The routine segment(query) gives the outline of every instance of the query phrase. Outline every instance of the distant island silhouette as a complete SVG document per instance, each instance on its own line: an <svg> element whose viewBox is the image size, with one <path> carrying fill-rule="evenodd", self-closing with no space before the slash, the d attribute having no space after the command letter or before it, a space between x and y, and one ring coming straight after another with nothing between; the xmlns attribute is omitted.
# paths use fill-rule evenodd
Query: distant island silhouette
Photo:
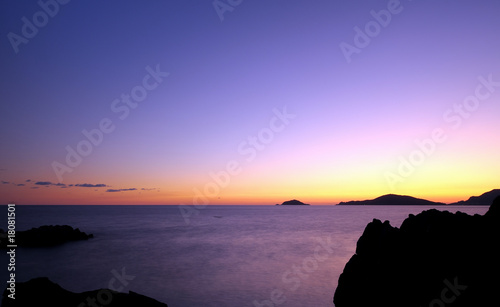
<svg viewBox="0 0 500 307"><path fill-rule="evenodd" d="M309 204L306 204L300 201L294 199L292 200L286 201L281 204L282 205L293 205L291 206L300 205L305 205L309 206ZM275 205L280 205L278 204L277 204Z"/></svg>
<svg viewBox="0 0 500 307"><path fill-rule="evenodd" d="M440 202L436 202L424 199L403 195L389 194L378 197L374 199L369 200L355 201L341 202L336 205L378 205L401 206L441 206L468 205L489 206L493 201L496 197L500 196L500 189L495 189L478 196L471 196L468 200L451 203L447 204Z"/></svg>
<svg viewBox="0 0 500 307"><path fill-rule="evenodd" d="M399 206L403 205L414 206L439 206L446 205L445 203L429 201L429 200L422 199L409 196L402 195L388 194L389 195L384 195L374 199L370 200L357 201L341 202L337 205L384 205Z"/></svg>
<svg viewBox="0 0 500 307"><path fill-rule="evenodd" d="M468 200L464 201L461 201L449 204L450 205L478 205L482 206L489 205L499 196L500 196L500 189L495 189L478 196L471 196Z"/></svg>

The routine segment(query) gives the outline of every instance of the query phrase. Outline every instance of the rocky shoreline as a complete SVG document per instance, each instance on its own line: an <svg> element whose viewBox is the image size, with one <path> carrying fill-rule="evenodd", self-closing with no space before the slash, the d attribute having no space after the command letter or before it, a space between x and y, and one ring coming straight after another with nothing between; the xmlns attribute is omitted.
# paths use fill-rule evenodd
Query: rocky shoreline
<svg viewBox="0 0 500 307"><path fill-rule="evenodd" d="M131 291L124 293L118 292L108 289L102 289L77 293L71 292L54 283L45 277L41 277L32 279L26 282L20 282L16 283L16 295L14 300L8 297L10 293L7 289L3 291L2 307L33 306L50 306L54 307L81 306L96 306L119 307L168 307L167 305L156 300Z"/></svg>
<svg viewBox="0 0 500 307"><path fill-rule="evenodd" d="M15 244L19 247L48 247L60 245L72 241L87 240L94 237L92 234L87 234L79 230L78 228L74 229L70 226L66 225L46 225L39 227L24 231L16 231L15 236L16 240ZM7 244L7 233L0 229L0 248L6 248Z"/></svg>
<svg viewBox="0 0 500 307"><path fill-rule="evenodd" d="M392 307L417 306L499 306L500 298L497 293L500 286L500 206L500 197L496 197L485 216L477 215L472 216L459 212L454 214L447 211L428 210L416 215L410 215L402 224L400 228L392 227L388 221L383 222L375 219L367 225L357 244L356 252L345 266L334 295L334 303L336 307L380 306Z"/></svg>
<svg viewBox="0 0 500 307"><path fill-rule="evenodd" d="M56 307L77 306L97 306L101 306L116 307L120 306L129 307L135 306L156 307L167 307L167 305L153 299L131 291L127 293L123 293L108 289L101 289L79 293L70 292L57 284L51 281L46 277L38 277L25 282L15 282L15 291L14 293L7 288L3 291L2 307L27 306L52 306ZM48 225L24 231L18 231L15 233L16 243L18 247L50 247L57 246L72 241L88 240L94 236L67 225ZM7 244L7 233L0 229L0 247L6 248Z"/></svg>

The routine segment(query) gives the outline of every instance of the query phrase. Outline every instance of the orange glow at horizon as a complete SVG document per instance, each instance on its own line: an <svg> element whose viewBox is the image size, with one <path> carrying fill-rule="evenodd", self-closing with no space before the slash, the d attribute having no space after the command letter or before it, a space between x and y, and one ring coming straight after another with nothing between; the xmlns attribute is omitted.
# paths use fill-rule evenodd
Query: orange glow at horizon
<svg viewBox="0 0 500 307"><path fill-rule="evenodd" d="M79 187L63 188L52 186L29 187L27 186L6 189L0 185L3 203L30 204L81 205L212 205L273 205L287 200L296 199L314 205L334 205L343 201L372 199L387 194L407 195L439 202L449 203L467 199L471 196L478 195L493 189L494 187L483 185L467 188L459 185L456 190L442 186L432 187L428 185L422 185L420 189L416 188L408 189L394 193L388 192L380 193L375 189L368 189L360 190L346 186L338 186L339 193L332 192L333 188L316 186L316 191L313 186L296 187L284 186L270 186L264 189L259 189L255 187L221 189L217 196L204 194L202 189L187 189L174 193L161 189L127 190L115 192L107 192L108 187L95 188L89 187Z"/></svg>

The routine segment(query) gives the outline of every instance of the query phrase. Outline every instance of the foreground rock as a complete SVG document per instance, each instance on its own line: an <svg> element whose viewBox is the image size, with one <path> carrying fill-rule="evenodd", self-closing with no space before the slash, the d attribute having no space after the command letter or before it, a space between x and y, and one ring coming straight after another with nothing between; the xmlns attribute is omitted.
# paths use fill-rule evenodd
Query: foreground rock
<svg viewBox="0 0 500 307"><path fill-rule="evenodd" d="M25 231L16 231L15 238L17 246L34 247L46 247L59 245L70 241L87 240L94 237L92 234L88 234L81 232L78 228L74 229L70 226L66 225L51 225L49 226L43 226ZM5 248L7 244L7 234L0 229L0 246Z"/></svg>
<svg viewBox="0 0 500 307"><path fill-rule="evenodd" d="M63 307L73 306L75 307L86 306L128 307L167 307L167 305L150 298L131 291L128 293L120 293L107 289L103 289L79 293L75 293L65 290L57 284L52 282L48 278L42 277L23 282L16 283L15 299L7 297L10 293L7 289L3 292L2 307L40 306Z"/></svg>
<svg viewBox="0 0 500 307"><path fill-rule="evenodd" d="M292 200L286 201L281 204L282 205L308 205L310 204L301 203L303 202L294 199Z"/></svg>
<svg viewBox="0 0 500 307"><path fill-rule="evenodd" d="M375 219L369 223L357 243L356 253L346 265L340 277L334 299L335 307L372 306L398 307L413 306L500 306L500 277L500 197L496 197L488 212L483 216L477 215L472 216L459 212L455 214L445 211L431 210L425 211L415 216L411 215L403 223L400 229L391 226L388 221L383 223Z"/></svg>

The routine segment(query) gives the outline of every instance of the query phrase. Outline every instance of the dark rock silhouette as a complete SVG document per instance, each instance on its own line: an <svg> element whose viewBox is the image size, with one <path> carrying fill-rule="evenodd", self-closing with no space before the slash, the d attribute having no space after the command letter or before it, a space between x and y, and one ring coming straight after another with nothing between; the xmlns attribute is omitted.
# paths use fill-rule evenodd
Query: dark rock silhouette
<svg viewBox="0 0 500 307"><path fill-rule="evenodd" d="M88 234L81 232L78 228L74 229L70 226L66 225L51 225L49 226L43 226L25 231L16 231L15 236L15 243L17 246L34 247L46 247L59 245L70 241L87 240L94 237L92 234ZM0 230L0 246L5 248L7 244L7 233Z"/></svg>
<svg viewBox="0 0 500 307"><path fill-rule="evenodd" d="M464 201L460 201L455 203L451 203L450 205L473 205L488 206L492 203L494 199L500 196L500 189L495 189L478 196L473 196L468 199L468 200Z"/></svg>
<svg viewBox="0 0 500 307"><path fill-rule="evenodd" d="M500 197L496 197L488 212L484 216L476 215L472 216L459 212L454 214L446 211L428 210L416 215L410 215L403 223L399 229L391 226L388 221L382 222L376 219L369 223L358 241L355 255L348 261L340 278L334 297L335 307L382 306L390 307L421 306L500 306L500 296L497 291L500 287Z"/></svg>
<svg viewBox="0 0 500 307"><path fill-rule="evenodd" d="M494 200L488 211L485 215L488 219L499 220L500 220L500 196L497 196Z"/></svg>
<svg viewBox="0 0 500 307"><path fill-rule="evenodd" d="M167 305L153 299L131 291L128 293L120 293L107 289L103 289L78 293L74 293L64 289L57 284L52 282L47 277L40 277L24 282L20 282L16 283L15 292L15 300L7 296L12 293L6 289L3 293L2 306L5 307L48 306L54 307L83 306L131 307L167 307Z"/></svg>
<svg viewBox="0 0 500 307"><path fill-rule="evenodd" d="M303 202L294 199L292 200L286 201L281 204L282 205L308 205L310 204L301 203Z"/></svg>
<svg viewBox="0 0 500 307"><path fill-rule="evenodd" d="M395 205L399 206L403 205L416 206L420 205L427 206L441 206L446 204L439 202L435 202L423 199L421 199L409 196L391 194L387 194L371 200L341 202L337 205Z"/></svg>

